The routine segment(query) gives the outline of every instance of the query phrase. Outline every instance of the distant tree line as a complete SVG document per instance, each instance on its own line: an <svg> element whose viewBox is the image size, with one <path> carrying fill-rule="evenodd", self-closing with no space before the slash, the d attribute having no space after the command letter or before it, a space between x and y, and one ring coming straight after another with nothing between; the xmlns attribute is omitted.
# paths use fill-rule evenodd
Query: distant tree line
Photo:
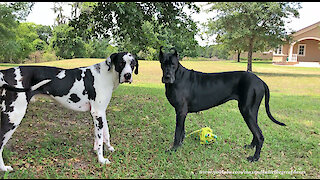
<svg viewBox="0 0 320 180"><path fill-rule="evenodd" d="M208 30L204 33L208 35L217 34L216 45L201 47L195 39L195 35L201 31L195 21L191 19L191 15L185 13L182 8L187 8L193 13L199 13L201 9L191 2L70 2L54 2L53 10L56 15L55 23L52 27L23 22L34 7L34 2L12 2L0 4L0 62L22 63L26 60L37 62L41 60L51 60L75 58L107 58L112 52L123 51L128 51L137 55L139 59L157 60L159 46L174 47L178 50L180 57L200 57L226 59L235 53L248 52L248 60L251 60L252 52L267 50L280 44L288 37L284 27L284 19L291 16L298 17L299 3L279 2L256 2L252 3L244 2L225 2L209 3L212 7L207 11L215 11L219 12L216 17L210 18L204 26ZM63 14L63 5L70 5L72 9L70 16Z"/></svg>

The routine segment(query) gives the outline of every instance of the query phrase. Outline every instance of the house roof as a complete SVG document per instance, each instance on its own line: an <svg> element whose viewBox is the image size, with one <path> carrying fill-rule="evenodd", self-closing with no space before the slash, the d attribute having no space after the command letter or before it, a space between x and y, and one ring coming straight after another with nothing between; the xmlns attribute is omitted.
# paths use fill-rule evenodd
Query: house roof
<svg viewBox="0 0 320 180"><path fill-rule="evenodd" d="M320 21L319 21L315 23L300 30L299 30L291 35L296 36L297 36L313 29L319 26L320 26Z"/></svg>

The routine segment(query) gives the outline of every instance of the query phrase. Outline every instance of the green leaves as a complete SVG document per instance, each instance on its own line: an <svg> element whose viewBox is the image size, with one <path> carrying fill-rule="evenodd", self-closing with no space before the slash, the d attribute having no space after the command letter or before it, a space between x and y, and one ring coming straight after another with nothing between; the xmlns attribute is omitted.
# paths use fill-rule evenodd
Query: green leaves
<svg viewBox="0 0 320 180"><path fill-rule="evenodd" d="M286 39L288 35L284 27L286 18L299 16L298 10L300 7L300 3L282 2L212 2L210 10L217 12L217 16L207 24L210 34L217 34L219 38L217 42L227 44L230 50L241 50L248 51L248 63L251 63L250 55L252 52L269 50L282 43L282 39ZM252 67L247 67L250 72Z"/></svg>
<svg viewBox="0 0 320 180"><path fill-rule="evenodd" d="M181 44L179 50L190 49L192 45L196 45L196 41L194 40L194 36L197 32L197 27L190 17L185 14L182 10L185 5L191 8L196 12L200 10L193 3L177 2L98 2L90 12L82 11L79 17L71 20L70 25L76 29L79 36L86 37L86 41L95 37L113 38L121 50L126 50L136 54L141 50L147 50L147 47L154 49L158 49L162 45L175 46ZM179 41L174 44L168 41ZM172 40L169 40L168 33ZM181 40L187 40L186 42Z"/></svg>

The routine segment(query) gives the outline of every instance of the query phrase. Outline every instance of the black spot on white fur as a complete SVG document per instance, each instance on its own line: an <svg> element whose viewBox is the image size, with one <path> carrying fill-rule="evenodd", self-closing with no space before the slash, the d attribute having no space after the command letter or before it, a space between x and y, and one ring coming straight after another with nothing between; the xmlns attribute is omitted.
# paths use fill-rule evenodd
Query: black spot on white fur
<svg viewBox="0 0 320 180"><path fill-rule="evenodd" d="M87 69L85 72L84 83L85 88L83 94L88 94L88 99L91 100L95 100L96 96L96 92L93 86L94 84L94 78L90 70L91 69Z"/></svg>
<svg viewBox="0 0 320 180"><path fill-rule="evenodd" d="M100 129L104 128L103 127L102 117L98 117L97 119L98 123L98 128Z"/></svg>
<svg viewBox="0 0 320 180"><path fill-rule="evenodd" d="M79 102L81 100L77 95L73 93L72 95L71 93L69 100L70 100L75 103Z"/></svg>

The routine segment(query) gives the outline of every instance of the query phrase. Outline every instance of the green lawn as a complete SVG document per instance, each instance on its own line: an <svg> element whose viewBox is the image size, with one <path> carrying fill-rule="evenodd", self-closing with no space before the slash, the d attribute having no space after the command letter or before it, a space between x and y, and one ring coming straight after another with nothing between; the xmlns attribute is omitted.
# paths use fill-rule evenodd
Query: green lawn
<svg viewBox="0 0 320 180"><path fill-rule="evenodd" d="M219 106L203 112L188 115L186 121L186 134L207 126L212 128L214 132L218 137L217 143L210 145L202 145L197 141L190 138L186 138L183 145L176 153L170 154L164 152L173 144L175 124L175 113L165 96L164 86L161 82L162 73L158 61L139 61L139 74L133 77L133 83L120 85L114 93L106 113L111 135L111 143L115 148L116 152L105 151L105 156L111 161L111 165L102 165L98 163L97 157L93 150L94 134L93 124L90 113L78 112L67 109L49 99L41 98L36 102L29 105L27 112L20 126L16 131L4 150L4 160L6 165L12 165L14 172L6 173L1 172L1 178L320 178L319 168L320 160L320 68L310 68L275 66L267 62L253 62L253 71L268 84L271 92L270 105L271 112L278 121L288 124L285 128L272 122L265 113L264 100L260 108L258 122L265 138L260 160L254 163L247 162L246 157L253 155L254 150L247 150L242 147L252 141L252 135L242 118L235 101L231 101ZM183 61L183 65L188 68L205 72L216 72L238 70L246 70L246 63L241 63L221 61ZM103 61L103 59L74 59L40 64L68 68L86 66ZM11 66L7 64L4 66L0 65L0 70Z"/></svg>

